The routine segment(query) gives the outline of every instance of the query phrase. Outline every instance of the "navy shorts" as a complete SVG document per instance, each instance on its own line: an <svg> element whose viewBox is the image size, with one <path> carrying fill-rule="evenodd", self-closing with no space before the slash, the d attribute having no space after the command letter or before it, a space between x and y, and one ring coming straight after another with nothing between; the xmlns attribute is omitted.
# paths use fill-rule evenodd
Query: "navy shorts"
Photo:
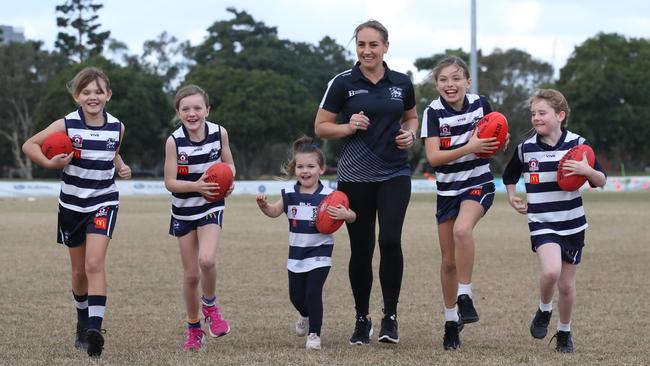
<svg viewBox="0 0 650 366"><path fill-rule="evenodd" d="M85 213L71 210L59 205L57 235L57 242L71 248L78 247L86 242L86 234L98 234L107 236L111 239L117 218L118 206L106 206L98 208L97 210Z"/></svg>
<svg viewBox="0 0 650 366"><path fill-rule="evenodd" d="M177 219L172 216L170 223L169 234L176 237L181 237L198 228L198 227L210 224L216 224L222 227L223 221L223 210L219 210L196 220L185 220Z"/></svg>
<svg viewBox="0 0 650 366"><path fill-rule="evenodd" d="M493 183L489 183L480 187L471 189L462 193L457 196L445 196L437 195L437 207L436 216L438 224L456 218L458 215L462 201L467 200L475 201L481 204L484 209L484 213L486 213L492 205L494 199L495 187Z"/></svg>
<svg viewBox="0 0 650 366"><path fill-rule="evenodd" d="M537 248L548 243L556 243L560 245L561 251L562 261L576 265L581 262L582 250L584 246L585 231L584 230L578 233L566 236L562 236L557 234L548 234L536 235L531 237L532 250L536 252Z"/></svg>

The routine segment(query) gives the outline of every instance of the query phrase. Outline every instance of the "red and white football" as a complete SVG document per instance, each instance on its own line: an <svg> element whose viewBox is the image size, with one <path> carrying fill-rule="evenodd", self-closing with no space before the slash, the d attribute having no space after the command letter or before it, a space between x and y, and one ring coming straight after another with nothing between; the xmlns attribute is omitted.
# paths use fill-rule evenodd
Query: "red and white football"
<svg viewBox="0 0 650 366"><path fill-rule="evenodd" d="M69 154L73 151L73 147L70 138L65 132L61 131L52 134L47 137L41 146L41 150L45 156L49 159L57 155L64 153Z"/></svg>
<svg viewBox="0 0 650 366"><path fill-rule="evenodd" d="M499 144L496 150L489 153L480 153L474 154L480 157L486 158L492 155L502 148L506 140L508 132L508 123L506 117L502 114L498 112L490 112L479 120L476 126L478 130L478 138L487 138L496 137Z"/></svg>
<svg viewBox="0 0 650 366"><path fill-rule="evenodd" d="M319 232L323 234L332 234L342 226L344 220L335 220L330 217L327 211L327 207L330 206L338 207L341 203L345 208L349 208L349 201L347 195L341 191L334 191L322 200L317 209L316 227Z"/></svg>
<svg viewBox="0 0 650 366"><path fill-rule="evenodd" d="M563 166L566 160L570 160L581 161L585 152L587 153L587 160L590 166L593 168L595 163L595 155L593 150L590 146L583 144L579 144L570 149L562 158L558 164L557 177L557 182L561 189L565 191L573 191L577 190L586 182L587 178L581 175L566 176L570 172L564 170Z"/></svg>
<svg viewBox="0 0 650 366"><path fill-rule="evenodd" d="M214 202L218 201L224 198L228 189L229 189L233 182L234 178L232 171L229 165L223 162L219 162L210 166L206 172L206 182L215 183L219 183L219 188L216 192L217 196L213 198L210 198L204 195L204 197L207 201Z"/></svg>

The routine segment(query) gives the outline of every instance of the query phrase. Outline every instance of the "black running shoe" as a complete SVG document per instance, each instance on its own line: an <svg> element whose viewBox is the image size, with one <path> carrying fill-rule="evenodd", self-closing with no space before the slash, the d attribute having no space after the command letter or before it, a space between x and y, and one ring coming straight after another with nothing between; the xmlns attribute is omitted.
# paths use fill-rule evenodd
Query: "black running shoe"
<svg viewBox="0 0 650 366"><path fill-rule="evenodd" d="M99 357L103 351L104 339L102 333L105 331L96 329L87 329L86 335L88 343L87 352L90 357Z"/></svg>
<svg viewBox="0 0 650 366"><path fill-rule="evenodd" d="M547 334L548 326L552 315L552 311L543 311L538 308L538 309L531 323L530 328L530 332L533 337L537 339L543 339Z"/></svg>
<svg viewBox="0 0 650 366"><path fill-rule="evenodd" d="M457 297L457 304L459 309L459 313L462 319L465 324L477 322L479 321L479 317L477 312L474 307L472 299L467 294L463 294Z"/></svg>
<svg viewBox="0 0 650 366"><path fill-rule="evenodd" d="M551 340L556 337L556 344L555 351L562 353L573 353L573 345L571 333L572 332L558 331Z"/></svg>
<svg viewBox="0 0 650 366"><path fill-rule="evenodd" d="M385 315L381 322L381 329L379 335L378 341L380 342L397 344L399 343L398 328L398 324L396 318L396 314L392 314L390 315Z"/></svg>
<svg viewBox="0 0 650 366"><path fill-rule="evenodd" d="M358 316L356 320L355 329L353 334L350 340L350 345L368 345L370 342L370 337L372 336L373 332L372 324L371 319L364 316Z"/></svg>
<svg viewBox="0 0 650 366"><path fill-rule="evenodd" d="M76 334L75 339L74 345L76 349L84 351L86 351L88 347L87 334L87 328L79 324L77 324Z"/></svg>
<svg viewBox="0 0 650 366"><path fill-rule="evenodd" d="M459 335L460 329L462 323L457 322L453 321L447 321L445 324L445 331L443 339L443 346L445 350L460 348L461 342Z"/></svg>

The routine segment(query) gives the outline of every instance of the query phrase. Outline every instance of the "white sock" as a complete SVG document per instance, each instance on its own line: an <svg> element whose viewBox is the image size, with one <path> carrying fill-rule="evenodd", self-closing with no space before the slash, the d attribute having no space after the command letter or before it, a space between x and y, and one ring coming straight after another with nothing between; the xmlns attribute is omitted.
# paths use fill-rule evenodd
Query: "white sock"
<svg viewBox="0 0 650 366"><path fill-rule="evenodd" d="M458 288L457 297L464 294L468 295L471 299L472 297L472 285L471 283L467 284L458 283Z"/></svg>
<svg viewBox="0 0 650 366"><path fill-rule="evenodd" d="M444 313L445 321L453 321L457 322L459 321L458 310L457 306L453 306L455 307L450 309L446 308L445 307Z"/></svg>
<svg viewBox="0 0 650 366"><path fill-rule="evenodd" d="M557 328L558 331L569 332L571 331L570 323L565 324L560 322L558 319Z"/></svg>
<svg viewBox="0 0 650 366"><path fill-rule="evenodd" d="M540 301L539 308L540 310L544 312L548 312L552 311L552 300L550 303L546 304L545 304Z"/></svg>

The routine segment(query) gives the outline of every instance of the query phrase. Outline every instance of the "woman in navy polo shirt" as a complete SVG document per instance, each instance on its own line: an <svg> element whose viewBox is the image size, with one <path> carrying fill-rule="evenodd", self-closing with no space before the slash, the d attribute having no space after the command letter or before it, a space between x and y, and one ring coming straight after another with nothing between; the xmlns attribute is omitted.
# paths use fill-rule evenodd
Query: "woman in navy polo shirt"
<svg viewBox="0 0 650 366"><path fill-rule="evenodd" d="M413 84L407 75L390 70L383 58L389 47L388 32L382 24L373 19L359 25L355 31L356 49L358 61L354 67L335 76L329 83L315 120L315 134L324 139L346 139L338 165L338 189L348 194L351 209L357 212L357 222L347 224L351 247L351 256L349 266L349 275L356 308L356 325L350 344L369 344L373 331L369 311L369 301L373 278L371 263L375 246L375 224L378 218L379 228L379 246L381 258L379 272L384 304L379 342L399 343L396 316L403 271L403 259L401 247L402 227L411 192L411 172L408 162L408 149L414 144L418 121Z"/></svg>

